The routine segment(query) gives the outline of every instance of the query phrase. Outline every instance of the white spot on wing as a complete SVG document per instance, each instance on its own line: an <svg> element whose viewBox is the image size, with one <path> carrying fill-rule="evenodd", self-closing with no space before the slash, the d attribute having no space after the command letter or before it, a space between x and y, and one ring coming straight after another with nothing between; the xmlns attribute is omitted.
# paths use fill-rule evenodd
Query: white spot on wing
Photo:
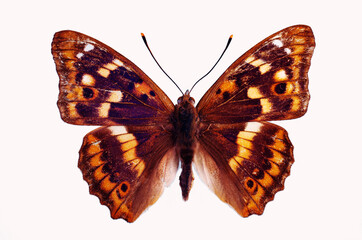
<svg viewBox="0 0 362 240"><path fill-rule="evenodd" d="M111 105L109 104L111 103L102 103L100 107L99 106L99 110L98 114L99 116L104 118L108 117L109 110Z"/></svg>
<svg viewBox="0 0 362 240"><path fill-rule="evenodd" d="M283 80L287 80L288 78L286 73L284 69L282 69L278 71L275 73L275 76L276 80L282 81Z"/></svg>
<svg viewBox="0 0 362 240"><path fill-rule="evenodd" d="M120 67L123 67L129 71L133 72L133 70L125 65L124 64L123 62L118 59L114 59L113 62L115 64Z"/></svg>
<svg viewBox="0 0 362 240"><path fill-rule="evenodd" d="M75 56L80 59L84 54L83 53L79 53Z"/></svg>
<svg viewBox="0 0 362 240"><path fill-rule="evenodd" d="M94 49L94 45L87 43L89 44L86 44L85 48L84 46L84 51L87 51L85 52L90 51Z"/></svg>
<svg viewBox="0 0 362 240"><path fill-rule="evenodd" d="M284 51L288 54L292 53L291 52L291 49L287 48L285 48Z"/></svg>
<svg viewBox="0 0 362 240"><path fill-rule="evenodd" d="M283 45L282 41L278 39L275 39L275 41L274 39L272 43L278 47L282 47Z"/></svg>
<svg viewBox="0 0 362 240"><path fill-rule="evenodd" d="M105 64L104 67L112 71L118 68L118 66L112 63L107 63L109 64Z"/></svg>
<svg viewBox="0 0 362 240"><path fill-rule="evenodd" d="M81 83L84 85L89 86L94 86L95 82L95 80L92 76L88 74L84 74L82 77Z"/></svg>
<svg viewBox="0 0 362 240"><path fill-rule="evenodd" d="M106 78L109 76L110 72L108 69L104 68L101 67L97 72L99 74L103 77Z"/></svg>
<svg viewBox="0 0 362 240"><path fill-rule="evenodd" d="M121 67L124 65L123 62L122 63L119 59L115 59L114 58L113 63Z"/></svg>
<svg viewBox="0 0 362 240"><path fill-rule="evenodd" d="M110 102L120 102L122 100L123 96L122 92L120 91L111 91L109 96L107 100Z"/></svg>
<svg viewBox="0 0 362 240"><path fill-rule="evenodd" d="M255 60L255 57L252 55L248 57L245 61L247 63L249 63Z"/></svg>
<svg viewBox="0 0 362 240"><path fill-rule="evenodd" d="M265 74L267 72L271 69L271 65L267 63L265 64L264 64L259 67L259 72L260 70L261 74Z"/></svg>
<svg viewBox="0 0 362 240"><path fill-rule="evenodd" d="M260 132L260 128L262 127L262 124L258 122L248 122L246 126L244 131L256 132Z"/></svg>
<svg viewBox="0 0 362 240"><path fill-rule="evenodd" d="M266 62L261 59L257 59L249 63L255 67L259 67L261 65L265 63Z"/></svg>
<svg viewBox="0 0 362 240"><path fill-rule="evenodd" d="M123 126L111 126L107 128L111 131L112 136L113 135L118 135L127 133L127 131L125 127Z"/></svg>
<svg viewBox="0 0 362 240"><path fill-rule="evenodd" d="M252 99L256 99L264 97L263 96L260 92L258 88L256 87L250 87L247 92L247 96Z"/></svg>

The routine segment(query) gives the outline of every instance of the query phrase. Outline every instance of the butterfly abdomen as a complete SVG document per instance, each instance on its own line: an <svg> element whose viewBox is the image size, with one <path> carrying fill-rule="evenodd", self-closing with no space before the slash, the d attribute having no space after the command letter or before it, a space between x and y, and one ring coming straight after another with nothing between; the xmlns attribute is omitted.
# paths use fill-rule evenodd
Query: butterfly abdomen
<svg viewBox="0 0 362 240"><path fill-rule="evenodd" d="M178 103L175 107L175 110L173 118L174 131L175 135L174 137L178 154L180 158L181 162L182 171L179 179L182 192L183 199L187 201L190 190L191 190L193 179L192 167L192 163L195 151L196 143L196 134L198 127L198 117L196 109L194 106L194 100L190 96L187 91L186 94L179 98Z"/></svg>

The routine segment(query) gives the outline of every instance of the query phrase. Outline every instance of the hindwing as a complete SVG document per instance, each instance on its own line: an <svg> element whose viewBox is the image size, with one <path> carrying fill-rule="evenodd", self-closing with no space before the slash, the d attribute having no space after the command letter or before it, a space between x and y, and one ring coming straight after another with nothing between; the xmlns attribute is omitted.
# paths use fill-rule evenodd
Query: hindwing
<svg viewBox="0 0 362 240"><path fill-rule="evenodd" d="M246 122L246 123L227 125L212 125L202 133L195 159L195 166L197 171L201 178L208 186L220 199L233 207L238 213L244 217L254 214L262 214L266 203L273 200L275 193L284 188L284 180L289 175L291 166L294 161L293 154L293 147L285 130L277 125L265 122Z"/></svg>
<svg viewBox="0 0 362 240"><path fill-rule="evenodd" d="M136 127L112 126L110 127L101 127L87 134L84 138L80 152L79 165L85 180L89 183L90 192L98 197L101 203L105 205L110 209L112 218L122 218L129 222L135 221L142 212L149 206L156 202L163 191L164 186L170 184L174 179L178 166L178 159L177 159L170 134L162 130L153 127Z"/></svg>

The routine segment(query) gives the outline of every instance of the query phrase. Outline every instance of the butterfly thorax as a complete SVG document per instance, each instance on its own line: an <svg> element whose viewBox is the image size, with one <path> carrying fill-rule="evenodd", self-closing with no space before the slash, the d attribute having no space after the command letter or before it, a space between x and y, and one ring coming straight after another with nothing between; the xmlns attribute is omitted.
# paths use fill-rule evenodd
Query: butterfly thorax
<svg viewBox="0 0 362 240"><path fill-rule="evenodd" d="M174 113L172 121L174 128L174 137L176 146L176 150L180 158L181 162L182 171L179 179L183 198L187 201L190 190L192 186L193 176L191 167L196 145L196 137L198 128L199 120L198 115L196 109L194 105L195 101L190 95L188 91L182 96L178 99L178 103L176 104Z"/></svg>

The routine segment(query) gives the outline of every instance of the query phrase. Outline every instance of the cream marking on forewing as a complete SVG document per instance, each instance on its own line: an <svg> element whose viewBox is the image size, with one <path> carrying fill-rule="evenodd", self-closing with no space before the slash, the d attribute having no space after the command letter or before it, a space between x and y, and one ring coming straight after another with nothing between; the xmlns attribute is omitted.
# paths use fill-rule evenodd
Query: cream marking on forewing
<svg viewBox="0 0 362 240"><path fill-rule="evenodd" d="M115 59L114 58L113 63L120 67L122 67L124 65L123 62L122 63L119 59Z"/></svg>
<svg viewBox="0 0 362 240"><path fill-rule="evenodd" d="M275 39L275 41L274 39L272 43L278 47L282 47L283 45L282 41L278 39Z"/></svg>
<svg viewBox="0 0 362 240"><path fill-rule="evenodd" d="M245 61L246 63L250 63L255 60L255 57L252 55L248 57Z"/></svg>
<svg viewBox="0 0 362 240"><path fill-rule="evenodd" d="M95 79L93 78L94 77L88 74L84 74L82 77L81 82L83 85L90 86L94 86L95 82Z"/></svg>
<svg viewBox="0 0 362 240"><path fill-rule="evenodd" d="M247 96L252 99L257 99L263 97L263 96L257 87L250 87L247 92Z"/></svg>
<svg viewBox="0 0 362 240"><path fill-rule="evenodd" d="M282 70L277 71L274 76L275 80L279 81L288 80L288 77L284 69L280 69Z"/></svg>
<svg viewBox="0 0 362 240"><path fill-rule="evenodd" d="M98 109L98 113L100 117L108 117L109 110L111 105L110 103L102 103L100 107Z"/></svg>
<svg viewBox="0 0 362 240"><path fill-rule="evenodd" d="M284 51L288 54L290 54L292 52L290 48L285 48Z"/></svg>
<svg viewBox="0 0 362 240"><path fill-rule="evenodd" d="M112 62L117 65L117 66L126 68L128 71L132 71L133 73L133 70L125 65L124 64L123 62L118 59L114 59Z"/></svg>
<svg viewBox="0 0 362 240"><path fill-rule="evenodd" d="M98 69L97 73L101 75L102 77L107 78L109 76L110 72L111 71L105 68L102 67Z"/></svg>
<svg viewBox="0 0 362 240"><path fill-rule="evenodd" d="M261 101L260 102L262 106L262 113L267 113L271 112L272 108L272 104L268 99L264 98L259 100Z"/></svg>
<svg viewBox="0 0 362 240"><path fill-rule="evenodd" d="M109 64L105 64L104 67L112 71L118 68L118 66L117 65L112 63L107 63Z"/></svg>
<svg viewBox="0 0 362 240"><path fill-rule="evenodd" d="M85 45L84 50L84 51L88 52L86 51L90 51L94 49L94 45L88 43L88 44Z"/></svg>
<svg viewBox="0 0 362 240"><path fill-rule="evenodd" d="M119 102L123 99L123 95L121 91L110 91L110 95L108 96L107 101L112 102Z"/></svg>
<svg viewBox="0 0 362 240"><path fill-rule="evenodd" d="M259 67L259 70L262 75L269 71L271 69L271 65L268 63L264 64Z"/></svg>
<svg viewBox="0 0 362 240"><path fill-rule="evenodd" d="M261 59L257 59L249 63L255 67L258 67L265 63L266 62Z"/></svg>

